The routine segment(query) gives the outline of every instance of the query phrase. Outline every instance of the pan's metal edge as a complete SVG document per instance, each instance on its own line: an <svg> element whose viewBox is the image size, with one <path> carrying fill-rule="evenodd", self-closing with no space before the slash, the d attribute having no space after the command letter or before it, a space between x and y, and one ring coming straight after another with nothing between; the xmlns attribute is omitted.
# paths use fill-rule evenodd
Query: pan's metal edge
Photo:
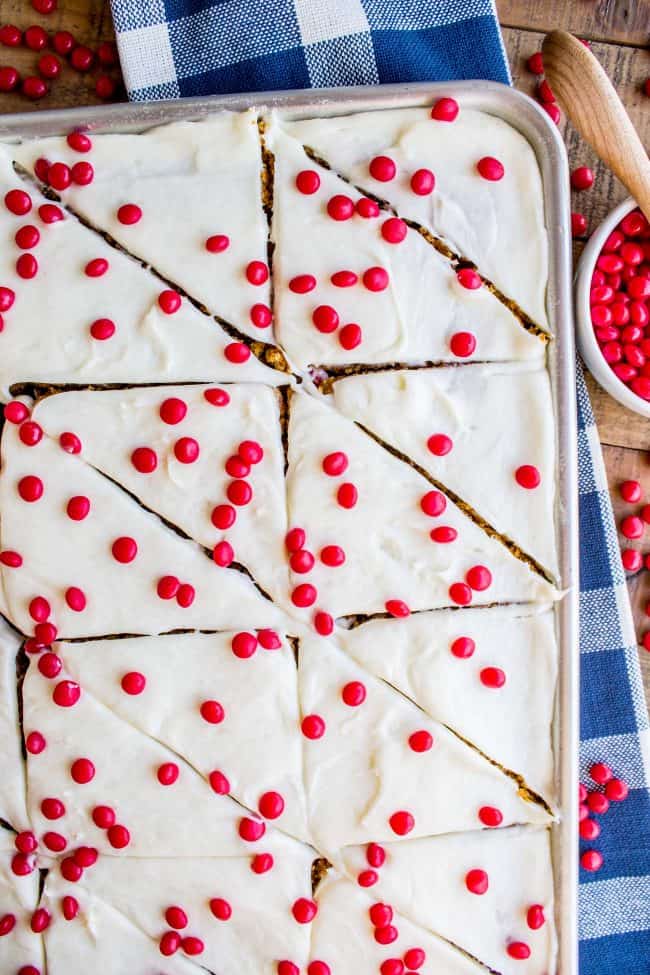
<svg viewBox="0 0 650 975"><path fill-rule="evenodd" d="M547 306L555 341L550 344L549 361L557 429L557 475L558 497L556 524L560 562L560 583L566 594L556 608L560 660L554 741L559 791L560 821L552 828L556 894L556 918L559 937L559 974L577 975L578 916L577 911L578 844L579 658L578 601L579 589L575 353L571 275L570 201L566 150L557 130L543 110L528 97L501 84L481 80L290 91L274 91L46 111L0 116L0 140L42 137L81 128L93 131L138 131L168 122L197 119L219 110L278 109L294 118L311 115L332 115L376 109L415 107L449 94L465 105L500 117L522 133L534 149L542 175L546 219L550 245L550 268Z"/></svg>

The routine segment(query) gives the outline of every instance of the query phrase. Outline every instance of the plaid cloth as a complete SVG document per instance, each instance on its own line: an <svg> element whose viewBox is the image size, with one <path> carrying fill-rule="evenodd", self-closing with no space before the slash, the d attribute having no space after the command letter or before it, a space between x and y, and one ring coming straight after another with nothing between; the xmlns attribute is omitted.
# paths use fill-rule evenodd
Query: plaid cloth
<svg viewBox="0 0 650 975"><path fill-rule="evenodd" d="M650 975L650 746L650 728L639 667L634 627L598 435L581 368L578 364L578 427L580 526L581 778L588 785L588 769L594 761L607 761L631 788L628 798L621 804L613 804L606 816L598 817L603 831L594 843L582 843L582 849L595 847L605 856L602 870L592 874L580 870L580 975Z"/></svg>
<svg viewBox="0 0 650 975"><path fill-rule="evenodd" d="M492 0L358 0L136 0L111 0L124 80L131 100L162 99L220 93L481 77L508 83L510 77Z"/></svg>
<svg viewBox="0 0 650 975"><path fill-rule="evenodd" d="M507 82L510 77L492 0L308 0L115 0L111 0L124 76L131 99L138 100L227 92L479 77ZM605 760L630 784L630 795L623 804L614 804L602 821L602 834L593 845L604 854L604 867L594 875L580 870L580 975L650 975L650 733L637 656L635 636L600 447L580 364L578 368L581 573L581 660L582 664L581 749L582 779L587 782L590 763Z"/></svg>

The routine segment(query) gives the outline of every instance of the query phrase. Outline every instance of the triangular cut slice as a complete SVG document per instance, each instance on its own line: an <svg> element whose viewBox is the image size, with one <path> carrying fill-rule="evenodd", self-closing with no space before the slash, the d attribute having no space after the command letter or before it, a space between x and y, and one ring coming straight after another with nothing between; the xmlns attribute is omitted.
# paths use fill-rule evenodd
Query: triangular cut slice
<svg viewBox="0 0 650 975"><path fill-rule="evenodd" d="M273 848L271 865L263 871L252 869L248 857L171 859L101 858L84 876L81 884L67 884L51 873L44 890L54 916L47 935L48 962L51 939L57 935L61 951L65 951L64 939L80 940L86 947L89 970L118 975L149 975L165 972L165 951L175 943L181 943L172 957L195 965L196 975L206 969L221 975L276 975L278 962L290 957L304 972L309 950L309 925L296 922L291 909L295 902L310 901L313 850L279 837ZM94 919L102 920L114 912L147 942L149 951L141 958L134 952L130 967L98 967L111 930L97 929L97 948L91 949L83 932L86 927L94 928ZM66 924L57 905L62 896L74 896L80 906L76 919ZM150 945L156 946L157 958L149 950Z"/></svg>
<svg viewBox="0 0 650 975"><path fill-rule="evenodd" d="M552 861L548 828L524 827L453 834L386 845L383 864L375 871L378 879L372 890L373 895L421 926L451 941L494 970L505 975L544 975L555 971L556 941L554 921ZM352 848L342 851L346 869L353 876L368 868L368 849Z"/></svg>
<svg viewBox="0 0 650 975"><path fill-rule="evenodd" d="M3 431L2 450L0 549L18 554L11 564L0 565L10 618L22 631L31 635L35 625L55 623L60 637L84 637L118 633L155 633L177 628L221 629L273 625L282 615L242 572L220 567L193 542L183 539L68 449L78 451L79 439L71 432L58 443L43 434L33 420L19 426L7 422ZM39 639L47 644L55 637L45 625ZM175 591L169 599L169 579Z"/></svg>
<svg viewBox="0 0 650 975"><path fill-rule="evenodd" d="M18 715L16 657L22 641L16 632L0 617L0 740L2 744L0 755L0 817L19 831L27 828L28 822L25 801L25 768L22 753L22 740Z"/></svg>
<svg viewBox="0 0 650 975"><path fill-rule="evenodd" d="M467 369L443 368L352 376L336 382L333 395L338 408L405 455L473 507L488 522L552 572L558 571L554 526L555 481L554 416L548 375L543 366L505 365L476 365ZM443 451L437 444L441 435L446 438Z"/></svg>
<svg viewBox="0 0 650 975"><path fill-rule="evenodd" d="M0 971L9 975L24 972L33 975L44 972L42 937L31 930L31 920L38 901L39 873L33 867L33 856L17 853L14 843L14 834L0 828L0 931ZM30 862L18 866L15 857ZM23 871L29 866L33 868L27 873Z"/></svg>
<svg viewBox="0 0 650 975"><path fill-rule="evenodd" d="M389 611L397 614L442 606L551 599L555 591L545 580L484 531L417 472L399 460L330 406L327 399L298 394L291 396L289 434L288 509L290 530L298 527L306 536L291 531L288 541L292 551L301 542L291 558L294 605L313 607L335 616Z"/></svg>
<svg viewBox="0 0 650 975"><path fill-rule="evenodd" d="M292 649L278 633L268 629L257 634L249 632L210 635L188 634L55 645L71 677L125 721L169 747L207 777L216 765L228 781L230 794L245 805L259 811L280 828L304 839L307 833L297 692L297 669ZM124 691L124 674L137 672L145 680L142 692L136 695Z"/></svg>
<svg viewBox="0 0 650 975"><path fill-rule="evenodd" d="M299 144L274 123L267 138L274 155L275 184L273 226L276 323L277 336L290 358L302 369L311 363L327 364L450 361L543 358L544 342L524 329L515 316L484 287L466 288L450 263L419 232L370 201L334 173L312 161Z"/></svg>
<svg viewBox="0 0 650 975"><path fill-rule="evenodd" d="M51 918L44 935L49 975L75 975L82 972L96 971L102 975L181 975L200 975L203 971L183 953L178 952L171 956L164 956L160 951L159 945L116 910L98 897L89 893L84 885L76 884L72 887L51 871L47 876L42 903Z"/></svg>
<svg viewBox="0 0 650 975"><path fill-rule="evenodd" d="M4 326L0 335L0 390L21 382L69 383L134 383L188 381L262 381L272 384L282 380L282 374L266 367L243 344L233 340L215 320L203 314L138 263L104 241L101 236L81 224L16 176L7 155L0 155L0 196L10 203L0 206L0 303ZM14 241L17 234L24 245L34 249L23 249Z"/></svg>
<svg viewBox="0 0 650 975"><path fill-rule="evenodd" d="M227 541L237 562L244 565L267 593L286 600L287 576L284 542L286 515L279 393L260 384L243 384L221 388L198 386L71 392L45 398L36 405L32 417L53 439L70 430L82 440L81 458L126 488L150 509L208 548Z"/></svg>
<svg viewBox="0 0 650 975"><path fill-rule="evenodd" d="M65 855L60 868L67 874L74 869L69 862L76 848L87 845L104 853L134 857L245 856L261 851L269 839L264 821L251 815L226 794L225 780L216 766L210 784L178 755L116 716L62 668L60 658L50 652L32 658L23 687L24 717L28 755L28 808L41 847ZM122 676L128 694L141 690L141 674L133 670Z"/></svg>
<svg viewBox="0 0 650 975"><path fill-rule="evenodd" d="M362 666L398 689L436 720L448 726L492 758L523 777L527 785L552 805L556 800L551 733L557 671L557 654L553 614L547 609L496 607L459 612L444 610L418 614L402 620L372 620L352 630L339 630L339 645Z"/></svg>
<svg viewBox="0 0 650 975"><path fill-rule="evenodd" d="M344 878L331 874L319 887L316 894L318 912L312 924L311 960L324 962L335 975L378 975L385 964L385 971L402 971L415 970L422 975L487 975L486 970L453 946L394 911L390 906L373 899L371 891L364 891Z"/></svg>
<svg viewBox="0 0 650 975"><path fill-rule="evenodd" d="M266 264L268 227L261 200L261 159L256 112L252 110L242 113L224 112L199 122L180 122L137 134L110 134L36 140L9 149L15 160L48 182L46 159L50 164L92 166L92 180L81 185L73 180L60 192L63 201L100 231L108 232L115 240L219 316L250 335L268 340L270 317L263 330L252 323L251 308L257 304L269 305L270 285ZM55 175L50 182L60 189Z"/></svg>
<svg viewBox="0 0 650 975"><path fill-rule="evenodd" d="M369 674L331 642L313 637L301 640L299 673L300 701L305 747L305 770L311 828L317 847L336 863L338 849L348 844L385 841L474 829L487 817L506 824L549 821L541 806L521 798L513 780L388 685Z"/></svg>
<svg viewBox="0 0 650 975"><path fill-rule="evenodd" d="M447 241L459 255L470 260L510 298L516 301L540 326L546 327L546 288L548 276L548 250L541 175L532 146L513 126L493 115L463 107L451 122L440 119L441 107L432 113L429 107L360 113L342 117L314 119L284 124L289 134L309 147L354 184L392 204L402 217L411 219Z"/></svg>

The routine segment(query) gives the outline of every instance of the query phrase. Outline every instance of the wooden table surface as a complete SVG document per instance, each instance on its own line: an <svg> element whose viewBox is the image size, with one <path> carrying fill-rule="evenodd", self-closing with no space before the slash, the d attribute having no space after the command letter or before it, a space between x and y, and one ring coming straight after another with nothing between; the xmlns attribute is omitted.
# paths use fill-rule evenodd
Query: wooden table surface
<svg viewBox="0 0 650 975"><path fill-rule="evenodd" d="M525 69L526 58L540 47L544 32L560 26L591 42L592 49L610 75L646 146L650 143L650 99L642 92L642 84L650 74L650 0L496 0L515 86L532 95L536 79ZM616 517L629 512L618 496L617 487L624 479L635 478L644 485L646 501L650 501L650 422L625 410L590 380L590 386ZM57 11L46 18L35 13L27 0L0 0L0 23L12 22L22 29L37 22L49 30L70 30L78 41L95 48L100 41L113 39L113 31L108 0L59 0ZM573 208L587 216L589 231L627 194L564 120L560 126L567 144L571 166L590 165L596 171L595 185L586 192L574 193ZM94 91L94 73L83 76L66 67L49 95L38 103L30 103L17 94L0 94L0 111L18 111L99 103ZM644 610L650 599L650 572L644 570L628 581L638 636L650 628L650 618ZM36 57L31 51L0 49L0 62L13 64L23 73L33 73ZM646 688L650 699L650 653L639 650ZM650 553L650 534L648 530L644 550ZM582 241L575 242L576 255L580 252Z"/></svg>

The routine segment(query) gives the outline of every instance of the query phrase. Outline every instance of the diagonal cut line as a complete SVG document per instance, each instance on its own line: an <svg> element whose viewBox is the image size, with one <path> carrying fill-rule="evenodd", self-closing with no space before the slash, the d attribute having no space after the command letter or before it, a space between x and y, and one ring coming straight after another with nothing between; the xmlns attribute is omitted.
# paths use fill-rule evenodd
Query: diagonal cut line
<svg viewBox="0 0 650 975"><path fill-rule="evenodd" d="M151 274L186 298L202 315L218 323L229 336L247 345L258 360L277 371L291 374L291 370L281 349L277 346L254 339L238 330L232 323L215 314L211 314L206 307L175 282L161 273L158 269L127 249L117 241L106 231L95 225L80 214L48 186L42 184L26 169L14 161L13 166L15 172L25 182L37 186L46 197L57 202L81 225L103 239L106 244L123 254L136 263L144 270Z"/></svg>
<svg viewBox="0 0 650 975"><path fill-rule="evenodd" d="M473 268L479 273L484 285L511 313L521 327L545 343L552 341L552 336L540 326L512 299L507 296L488 278L483 275L473 261L451 249L447 243L424 226L416 221L400 216L399 211L383 198L371 193L365 188L356 184L336 169L325 159L308 146L304 145L302 147L308 157L317 164L332 172L345 183L376 202L383 210L397 216L408 226L420 234L424 240L451 264L454 270L462 268Z"/></svg>

